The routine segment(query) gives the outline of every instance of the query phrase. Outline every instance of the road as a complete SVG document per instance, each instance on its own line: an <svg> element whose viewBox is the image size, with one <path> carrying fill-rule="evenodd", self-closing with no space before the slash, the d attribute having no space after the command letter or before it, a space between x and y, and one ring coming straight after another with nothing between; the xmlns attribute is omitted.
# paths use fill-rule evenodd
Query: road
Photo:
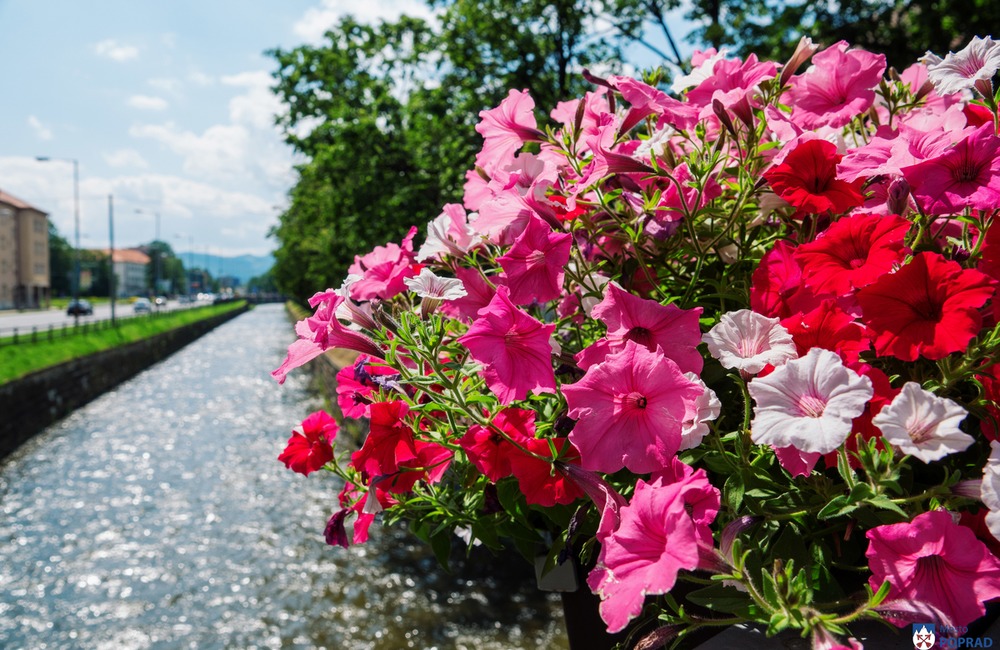
<svg viewBox="0 0 1000 650"><path fill-rule="evenodd" d="M72 325L75 317L66 315L65 310L49 309L51 310L22 311L0 311L0 337L11 335L16 327L20 332L29 331L33 326L42 329L46 329L51 325L58 328L67 325ZM94 315L79 317L80 324L91 321L111 319L111 308L110 304L99 304L94 306ZM132 316L134 312L131 302L122 301L116 303L116 316ZM201 302L182 304L175 300L170 300L165 307L160 307L160 311L184 308L206 304Z"/></svg>

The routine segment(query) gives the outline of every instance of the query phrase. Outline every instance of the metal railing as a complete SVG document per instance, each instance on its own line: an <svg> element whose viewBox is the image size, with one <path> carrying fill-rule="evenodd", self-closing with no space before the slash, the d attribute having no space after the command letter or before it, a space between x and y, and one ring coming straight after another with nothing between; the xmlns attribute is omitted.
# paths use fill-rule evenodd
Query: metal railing
<svg viewBox="0 0 1000 650"><path fill-rule="evenodd" d="M197 309L212 306L209 304L191 304L168 310L156 309L144 314L130 314L116 315L114 321L110 318L87 320L79 319L75 322L68 322L6 328L0 328L0 347L45 341L52 341L62 338L87 334L111 329L129 321L145 318L157 318L189 309Z"/></svg>

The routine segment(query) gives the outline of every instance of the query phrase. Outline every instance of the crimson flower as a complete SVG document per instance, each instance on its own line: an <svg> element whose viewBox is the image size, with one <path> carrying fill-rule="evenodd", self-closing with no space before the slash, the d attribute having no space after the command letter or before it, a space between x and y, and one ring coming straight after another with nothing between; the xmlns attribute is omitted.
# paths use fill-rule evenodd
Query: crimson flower
<svg viewBox="0 0 1000 650"><path fill-rule="evenodd" d="M555 469L553 450L563 463L574 464L579 463L579 453L566 438L547 439L529 438L521 443L525 450L514 448L509 458L512 473L517 479L520 491L524 494L527 503L548 507L558 504L570 504L584 495L583 491L563 474Z"/></svg>
<svg viewBox="0 0 1000 650"><path fill-rule="evenodd" d="M333 459L332 443L338 431L338 425L332 417L323 411L317 411L308 416L299 426L295 427L284 451L278 456L278 460L282 462L293 471L306 475L321 468Z"/></svg>
<svg viewBox="0 0 1000 650"><path fill-rule="evenodd" d="M795 216L800 217L809 214L842 213L863 203L863 197L860 191L861 179L850 183L836 178L836 167L842 156L837 154L836 146L826 140L810 140L800 144L788 154L782 163L773 167L763 174L775 193L797 209Z"/></svg>
<svg viewBox="0 0 1000 650"><path fill-rule="evenodd" d="M846 294L873 282L903 260L907 251L903 240L911 223L898 215L882 216L870 214L858 214L845 217L835 222L813 241L799 246L794 255L802 270L804 282L818 292L828 292L838 296Z"/></svg>
<svg viewBox="0 0 1000 650"><path fill-rule="evenodd" d="M993 295L996 282L981 272L962 268L959 264L933 252L924 252L916 255L913 260L894 273L886 274L857 293L857 298L862 310L862 320L874 333L874 346L877 354L893 356L906 361L914 361L919 357L938 360L954 352L963 352L981 327L982 317L978 310Z"/></svg>
<svg viewBox="0 0 1000 650"><path fill-rule="evenodd" d="M942 509L920 514L910 522L879 526L866 532L870 542L867 554L871 573L869 584L876 591L886 579L892 585L888 599L927 604L940 611L951 625L964 626L985 614L984 602L1000 597L1000 562L974 534L971 530L955 523L950 513Z"/></svg>
<svg viewBox="0 0 1000 650"><path fill-rule="evenodd" d="M418 456L412 429L403 419L409 409L404 401L376 402L370 406L370 429L361 449L352 454L351 463L358 471L364 472L373 477L387 476L397 472L401 465L414 461Z"/></svg>
<svg viewBox="0 0 1000 650"><path fill-rule="evenodd" d="M471 426L459 442L471 462L491 481L495 482L512 474L510 459L511 455L517 448L510 441L521 444L535 436L535 412L531 410L511 408L505 408L494 416L491 423L494 428L478 425Z"/></svg>
<svg viewBox="0 0 1000 650"><path fill-rule="evenodd" d="M866 331L832 299L822 301L819 306L805 314L797 314L782 320L781 325L791 334L799 356L804 356L814 347L835 351L846 362L856 362L862 352L869 350L871 345Z"/></svg>
<svg viewBox="0 0 1000 650"><path fill-rule="evenodd" d="M479 312L479 318L458 341L468 348L473 358L484 365L483 375L487 385L504 405L527 397L528 393L551 393L555 391L555 377L551 362L552 351L550 340L555 324L544 324L517 308L511 301L506 287L500 286L489 304Z"/></svg>

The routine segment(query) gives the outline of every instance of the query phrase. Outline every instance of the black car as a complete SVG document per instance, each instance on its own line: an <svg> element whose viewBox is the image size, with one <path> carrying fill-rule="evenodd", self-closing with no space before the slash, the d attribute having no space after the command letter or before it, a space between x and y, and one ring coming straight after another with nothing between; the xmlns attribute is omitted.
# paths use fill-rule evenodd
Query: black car
<svg viewBox="0 0 1000 650"><path fill-rule="evenodd" d="M86 300L81 299L79 300L71 300L68 305L67 310L67 315L73 316L88 315L93 315L93 306Z"/></svg>

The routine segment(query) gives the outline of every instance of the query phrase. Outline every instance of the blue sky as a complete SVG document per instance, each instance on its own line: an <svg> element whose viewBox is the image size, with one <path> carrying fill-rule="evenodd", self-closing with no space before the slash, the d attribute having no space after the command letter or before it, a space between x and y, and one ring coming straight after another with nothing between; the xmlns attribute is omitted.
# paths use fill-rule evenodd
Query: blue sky
<svg viewBox="0 0 1000 650"><path fill-rule="evenodd" d="M264 50L320 41L324 29L349 10L363 20L396 17L400 12L429 16L425 4L419 0L103 0L0 0L0 189L46 210L62 235L74 239L72 164L55 160L38 163L36 156L78 159L80 169L81 243L84 248L102 248L108 245L107 195L115 195L115 245L122 248L150 241L155 236L155 213L160 214L160 237L178 250L228 255L265 253L275 246L266 233L275 222L294 178L292 152L284 145L271 117L281 106L268 90L274 65Z"/></svg>

